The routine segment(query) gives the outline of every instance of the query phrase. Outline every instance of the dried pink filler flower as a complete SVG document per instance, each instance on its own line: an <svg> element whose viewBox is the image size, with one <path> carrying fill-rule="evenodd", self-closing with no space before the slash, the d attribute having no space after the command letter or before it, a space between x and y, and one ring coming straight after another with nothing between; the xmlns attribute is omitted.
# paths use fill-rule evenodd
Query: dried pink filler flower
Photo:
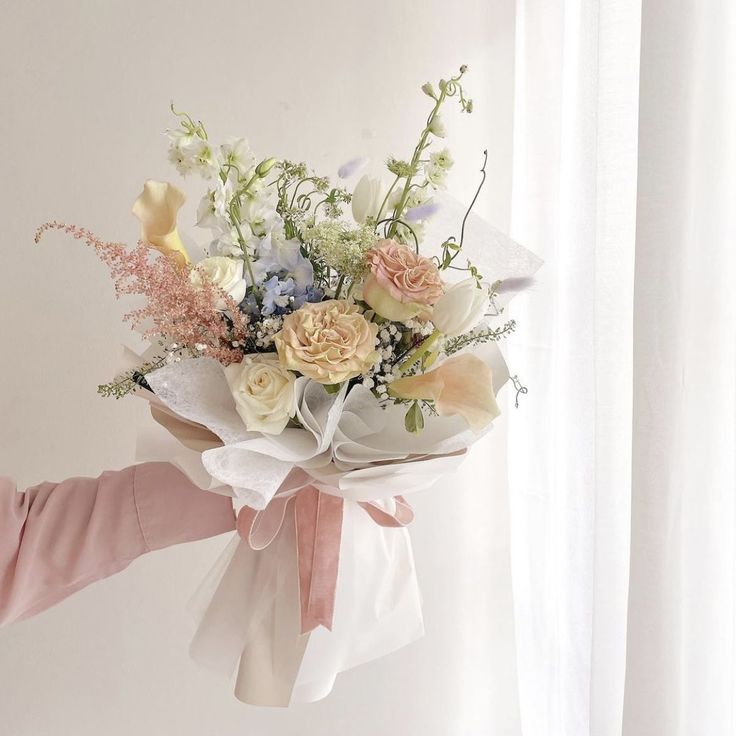
<svg viewBox="0 0 736 736"><path fill-rule="evenodd" d="M54 221L43 224L35 233L36 244L47 230L59 230L93 247L99 257L109 268L118 297L125 294L143 295L149 301L145 307L131 311L123 317L135 328L150 319L153 325L142 334L149 338L160 336L213 358L225 365L242 360L243 351L233 347L233 342L244 344L249 335L248 320L229 296L211 282L203 281L201 286L192 284L189 278L191 267L179 265L171 259L157 254L140 241L132 251L123 243L105 242L86 229ZM224 303L229 314L227 320L215 305Z"/></svg>

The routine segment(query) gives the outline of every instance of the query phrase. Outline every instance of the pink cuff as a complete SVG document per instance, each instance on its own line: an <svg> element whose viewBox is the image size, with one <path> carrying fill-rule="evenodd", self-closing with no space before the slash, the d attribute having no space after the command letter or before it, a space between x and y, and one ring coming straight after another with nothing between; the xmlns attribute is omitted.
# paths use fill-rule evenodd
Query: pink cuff
<svg viewBox="0 0 736 736"><path fill-rule="evenodd" d="M202 490L196 486L180 471L168 463L148 463L144 465L134 466L134 497L142 535L147 550L154 550L180 543L207 538L235 530L235 517L230 497Z"/></svg>

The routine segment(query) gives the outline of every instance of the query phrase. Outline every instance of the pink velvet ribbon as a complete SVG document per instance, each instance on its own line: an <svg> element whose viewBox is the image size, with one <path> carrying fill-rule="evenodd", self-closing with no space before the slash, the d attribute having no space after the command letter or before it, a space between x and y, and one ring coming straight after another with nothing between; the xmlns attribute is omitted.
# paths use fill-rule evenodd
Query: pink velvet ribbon
<svg viewBox="0 0 736 736"><path fill-rule="evenodd" d="M307 633L322 625L332 630L342 531L344 499L337 494L337 489L330 488L334 493L320 490L320 484L301 469L296 468L287 477L274 497L265 509L258 511L249 507L243 507L238 514L237 529L240 536L255 552L264 549L273 542L279 533L290 507L295 515L296 542L301 622L301 634ZM394 508L389 511L375 501L358 503L378 525L386 527L404 527L413 520L413 510L401 495L394 498Z"/></svg>

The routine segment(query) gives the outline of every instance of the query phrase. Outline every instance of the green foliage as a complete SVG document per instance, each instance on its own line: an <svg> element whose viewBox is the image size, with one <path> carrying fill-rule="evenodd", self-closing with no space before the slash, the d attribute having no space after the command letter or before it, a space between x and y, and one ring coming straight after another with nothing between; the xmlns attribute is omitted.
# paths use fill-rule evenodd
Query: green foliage
<svg viewBox="0 0 736 736"><path fill-rule="evenodd" d="M419 435L425 426L424 418L419 401L414 401L407 412L404 421L406 430L411 433Z"/></svg>

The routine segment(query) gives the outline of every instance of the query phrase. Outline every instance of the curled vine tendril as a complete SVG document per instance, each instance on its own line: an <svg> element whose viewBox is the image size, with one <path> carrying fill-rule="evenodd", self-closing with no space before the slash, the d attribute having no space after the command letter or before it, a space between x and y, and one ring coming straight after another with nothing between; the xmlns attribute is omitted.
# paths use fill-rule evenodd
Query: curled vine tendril
<svg viewBox="0 0 736 736"><path fill-rule="evenodd" d="M509 377L516 391L515 402L515 408L519 409L519 397L521 394L528 395L528 388L523 385L517 375Z"/></svg>

